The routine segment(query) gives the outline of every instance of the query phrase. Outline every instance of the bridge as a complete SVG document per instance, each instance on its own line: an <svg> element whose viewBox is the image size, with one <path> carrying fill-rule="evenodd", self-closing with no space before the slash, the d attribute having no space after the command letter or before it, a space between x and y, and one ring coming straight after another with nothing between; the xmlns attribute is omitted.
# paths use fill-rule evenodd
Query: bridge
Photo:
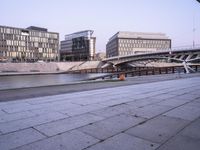
<svg viewBox="0 0 200 150"><path fill-rule="evenodd" d="M200 65L200 45L199 47L191 48L189 47L180 49L176 49L160 50L156 52L152 52L143 54L137 54L124 56L120 56L108 58L103 60L104 66L103 64L102 68L111 67L116 68L120 68L125 66L134 67L150 67L169 66L183 66L185 69L187 73L194 72L196 71L189 66L194 65Z"/></svg>

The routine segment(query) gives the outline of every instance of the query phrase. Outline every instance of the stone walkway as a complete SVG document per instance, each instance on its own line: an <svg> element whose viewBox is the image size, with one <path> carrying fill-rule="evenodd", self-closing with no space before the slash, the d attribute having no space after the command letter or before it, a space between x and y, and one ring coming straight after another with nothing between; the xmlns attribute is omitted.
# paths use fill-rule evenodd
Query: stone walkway
<svg viewBox="0 0 200 150"><path fill-rule="evenodd" d="M191 78L172 80L145 84L133 85L74 93L28 99L18 101L4 102L0 103L0 150L7 150L84 150L155 150L199 150L200 144L200 76Z"/></svg>

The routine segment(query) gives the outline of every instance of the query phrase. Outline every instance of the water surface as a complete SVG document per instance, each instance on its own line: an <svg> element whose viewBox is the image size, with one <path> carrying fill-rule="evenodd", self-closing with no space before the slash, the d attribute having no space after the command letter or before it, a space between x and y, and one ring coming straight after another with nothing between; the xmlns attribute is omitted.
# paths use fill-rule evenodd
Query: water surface
<svg viewBox="0 0 200 150"><path fill-rule="evenodd" d="M0 90L5 89L9 89L27 87L33 87L51 85L67 84L70 83L79 82L86 79L99 76L104 75L103 73L90 73L86 74L63 74L39 75L26 75L20 76L22 75L16 76L1 76L0 79Z"/></svg>

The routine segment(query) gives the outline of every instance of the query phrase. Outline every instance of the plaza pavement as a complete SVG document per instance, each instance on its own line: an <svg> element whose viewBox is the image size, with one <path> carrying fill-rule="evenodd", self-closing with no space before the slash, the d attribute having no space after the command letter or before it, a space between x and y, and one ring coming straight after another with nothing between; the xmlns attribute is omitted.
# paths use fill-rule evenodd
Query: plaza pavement
<svg viewBox="0 0 200 150"><path fill-rule="evenodd" d="M84 150L155 150L199 150L200 144L200 77L189 78L133 85L79 92L65 94L52 96L41 97L0 103L0 150Z"/></svg>

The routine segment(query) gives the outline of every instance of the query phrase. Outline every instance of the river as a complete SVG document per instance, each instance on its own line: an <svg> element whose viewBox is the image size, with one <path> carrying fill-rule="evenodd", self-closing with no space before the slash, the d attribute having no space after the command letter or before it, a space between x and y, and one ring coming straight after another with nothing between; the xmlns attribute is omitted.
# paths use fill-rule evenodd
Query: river
<svg viewBox="0 0 200 150"><path fill-rule="evenodd" d="M78 82L94 77L100 76L106 74L100 73L89 73L87 74L61 74L35 75L28 75L10 76L1 76L0 79L0 90L11 89L29 87L35 87L40 86L55 85L66 84Z"/></svg>

